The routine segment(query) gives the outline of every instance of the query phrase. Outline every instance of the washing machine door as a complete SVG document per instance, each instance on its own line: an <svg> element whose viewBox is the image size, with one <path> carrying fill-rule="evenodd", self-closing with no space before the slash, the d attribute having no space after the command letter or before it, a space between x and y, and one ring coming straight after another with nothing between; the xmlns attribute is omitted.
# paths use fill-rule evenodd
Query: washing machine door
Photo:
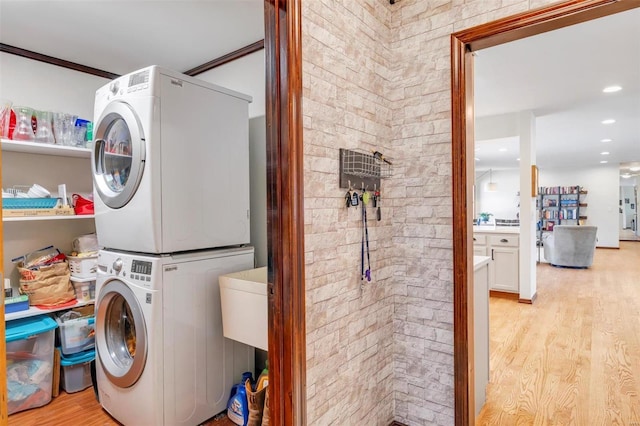
<svg viewBox="0 0 640 426"><path fill-rule="evenodd" d="M146 155L145 150L145 139L140 120L131 106L124 101L113 101L105 109L95 126L95 140L93 149L92 164L93 177L96 190L103 202L108 206L114 209L118 209L126 205L131 199L135 193L142 177Z"/></svg>
<svg viewBox="0 0 640 426"><path fill-rule="evenodd" d="M136 297L130 287L118 279L113 279L105 284L100 291L97 302L96 325L96 345L101 367L109 379L114 385L124 388L130 387L136 383L144 370L147 356L147 332L143 313Z"/></svg>

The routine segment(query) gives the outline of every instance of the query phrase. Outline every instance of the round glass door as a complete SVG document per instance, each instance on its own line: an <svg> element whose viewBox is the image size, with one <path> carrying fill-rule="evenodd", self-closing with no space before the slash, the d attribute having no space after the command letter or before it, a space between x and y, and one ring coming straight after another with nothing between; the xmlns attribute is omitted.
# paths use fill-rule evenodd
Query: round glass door
<svg viewBox="0 0 640 426"><path fill-rule="evenodd" d="M130 288L119 280L112 280L102 288L97 304L98 308L96 318L96 339L97 351L103 370L113 384L123 388L129 387L135 384L144 370L147 354L147 344L146 327L143 315L138 302Z"/></svg>
<svg viewBox="0 0 640 426"><path fill-rule="evenodd" d="M97 192L105 204L112 208L120 208L127 204L135 193L143 172L145 157L145 142L143 130L136 115L128 104L119 101L109 104L96 124L96 133L92 166L94 181Z"/></svg>

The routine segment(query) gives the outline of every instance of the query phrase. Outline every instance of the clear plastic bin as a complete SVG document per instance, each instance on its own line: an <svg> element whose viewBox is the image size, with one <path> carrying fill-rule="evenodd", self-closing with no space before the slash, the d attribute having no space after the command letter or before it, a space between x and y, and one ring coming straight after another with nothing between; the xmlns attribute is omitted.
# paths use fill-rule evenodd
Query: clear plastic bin
<svg viewBox="0 0 640 426"><path fill-rule="evenodd" d="M63 355L69 355L95 348L95 317L92 315L66 320L62 320L58 317L55 318L59 328L59 344Z"/></svg>
<svg viewBox="0 0 640 426"><path fill-rule="evenodd" d="M8 399L7 404L9 414L46 405L51 401L54 357L54 331L57 326L56 322L46 315L13 320L6 322L7 378Z"/></svg>
<svg viewBox="0 0 640 426"><path fill-rule="evenodd" d="M77 300L87 302L91 300L95 299L95 288L96 282L95 278L79 278L71 276L70 280L74 288Z"/></svg>
<svg viewBox="0 0 640 426"><path fill-rule="evenodd" d="M91 371L91 364L95 357L95 349L74 354L70 356L61 355L61 384L63 389L68 393L72 393L80 391L92 386Z"/></svg>

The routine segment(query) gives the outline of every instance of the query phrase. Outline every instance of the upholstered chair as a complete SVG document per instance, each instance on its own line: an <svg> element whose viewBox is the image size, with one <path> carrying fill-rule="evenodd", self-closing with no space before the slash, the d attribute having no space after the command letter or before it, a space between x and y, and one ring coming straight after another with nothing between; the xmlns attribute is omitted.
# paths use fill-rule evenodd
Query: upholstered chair
<svg viewBox="0 0 640 426"><path fill-rule="evenodd" d="M572 267L579 268L587 268L592 265L596 242L597 227L584 225L580 226L576 225L556 225L551 233L545 234L543 241L545 259L554 266Z"/></svg>

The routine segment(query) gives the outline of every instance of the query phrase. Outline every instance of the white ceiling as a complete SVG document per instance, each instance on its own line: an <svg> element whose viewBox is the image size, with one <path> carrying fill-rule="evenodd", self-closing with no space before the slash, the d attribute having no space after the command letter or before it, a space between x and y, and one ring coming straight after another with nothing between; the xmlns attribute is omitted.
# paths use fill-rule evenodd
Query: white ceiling
<svg viewBox="0 0 640 426"><path fill-rule="evenodd" d="M536 118L537 165L542 168L599 166L601 160L607 160L609 164L636 162L640 165L640 8L479 51L475 59L475 107L478 120L497 115L530 110ZM476 141L477 169L517 167L518 137ZM607 94L602 92L603 87L614 84L622 86L623 91ZM600 121L613 117L617 123L604 126ZM605 138L613 139L608 144L600 141ZM499 148L508 148L500 153ZM605 151L611 154L600 155Z"/></svg>
<svg viewBox="0 0 640 426"><path fill-rule="evenodd" d="M263 0L210 0L190 1L186 0L156 1L141 0L135 1L106 0L62 1L0 0L0 42L117 74L124 74L154 64L183 72L263 39L264 35Z"/></svg>

